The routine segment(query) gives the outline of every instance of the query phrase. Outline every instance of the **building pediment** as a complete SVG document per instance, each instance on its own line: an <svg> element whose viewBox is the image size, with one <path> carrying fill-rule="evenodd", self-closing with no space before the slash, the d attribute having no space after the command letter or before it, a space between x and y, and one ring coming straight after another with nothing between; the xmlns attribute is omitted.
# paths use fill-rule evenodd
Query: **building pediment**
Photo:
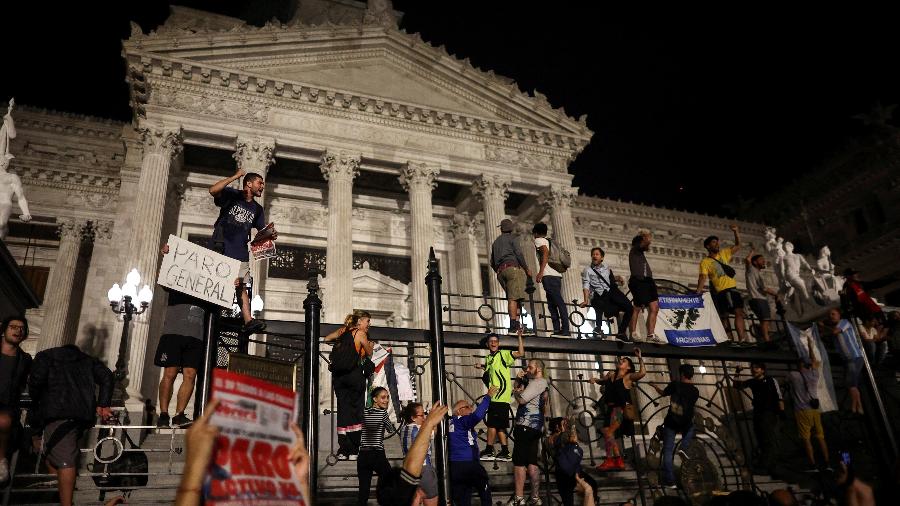
<svg viewBox="0 0 900 506"><path fill-rule="evenodd" d="M367 292L372 293L378 293L387 297L396 296L405 296L409 294L409 288L406 284L371 269L366 261L361 269L352 270L352 285L355 293Z"/></svg>
<svg viewBox="0 0 900 506"><path fill-rule="evenodd" d="M513 80L474 67L469 61L449 54L443 46L433 47L417 34L408 34L393 27L361 21L349 24L308 25L298 21L289 25L274 23L261 27L234 24L231 20L218 20L217 26L189 27L190 16L173 12L172 21L146 36L137 28L123 45L130 67L139 71L157 57L172 63L162 63L164 68L178 68L185 72L181 77L188 78L186 63L191 62L203 81L220 82L214 76L230 71L235 81L247 74L246 80L256 84L252 91L287 95L287 90L304 87L348 95L359 96L359 101L385 101L389 106L422 110L416 116L427 122L443 122L443 115L459 114L471 121L497 121L507 137L538 135L540 143L572 145L578 151L588 142L592 134L586 125L586 118L573 119L561 108L554 108L540 92L524 93ZM529 133L529 129L547 132L549 136Z"/></svg>

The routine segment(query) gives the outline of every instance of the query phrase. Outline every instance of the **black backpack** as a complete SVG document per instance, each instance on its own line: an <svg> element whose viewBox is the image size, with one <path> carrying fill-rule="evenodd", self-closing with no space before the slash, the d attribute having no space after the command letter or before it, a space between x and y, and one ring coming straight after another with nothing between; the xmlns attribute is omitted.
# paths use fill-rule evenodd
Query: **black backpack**
<svg viewBox="0 0 900 506"><path fill-rule="evenodd" d="M349 330L339 336L337 343L333 346L329 357L330 363L328 369L335 374L343 374L351 371L359 365L359 355L355 348L354 338Z"/></svg>

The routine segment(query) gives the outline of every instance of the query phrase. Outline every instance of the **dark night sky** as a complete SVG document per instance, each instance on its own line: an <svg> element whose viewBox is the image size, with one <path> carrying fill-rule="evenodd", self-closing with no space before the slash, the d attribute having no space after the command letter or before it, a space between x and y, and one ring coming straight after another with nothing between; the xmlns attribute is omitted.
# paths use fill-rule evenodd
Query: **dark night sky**
<svg viewBox="0 0 900 506"><path fill-rule="evenodd" d="M738 194L748 200L764 195L769 185L793 181L815 169L832 152L863 128L852 116L870 110L877 101L887 104L900 103L900 71L896 62L896 24L887 11L810 10L787 12L783 7L723 10L719 6L686 10L657 10L643 4L641 10L621 11L591 2L536 2L396 0L394 7L406 13L401 26L485 69L516 79L523 90L540 89L554 106L564 106L570 117L588 113L588 126L596 133L593 141L570 168L583 193L725 215ZM0 99L14 95L21 104L126 120L130 118L120 43L129 33L128 20L137 20L146 31L162 23L167 15L167 2L152 0L98 8L87 2L51 6L45 3L17 1L5 8ZM291 0L245 2L181 0L180 4L240 17L258 25L275 16L287 21L293 9Z"/></svg>

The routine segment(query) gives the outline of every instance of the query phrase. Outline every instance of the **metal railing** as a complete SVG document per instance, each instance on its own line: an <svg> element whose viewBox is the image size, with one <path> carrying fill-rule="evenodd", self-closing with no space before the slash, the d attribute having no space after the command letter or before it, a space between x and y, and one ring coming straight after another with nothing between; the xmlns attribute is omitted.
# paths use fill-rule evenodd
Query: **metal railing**
<svg viewBox="0 0 900 506"><path fill-rule="evenodd" d="M790 347L784 320L770 320L771 334L780 341L777 349L731 347L683 348L647 344L642 347L648 374L631 392L639 413L635 433L621 442L629 466L626 472L603 476L599 481L604 502L631 500L644 506L660 495L674 493L661 487L659 476L662 441L657 431L669 406L648 385L666 385L681 362L695 364L695 384L701 391L694 420L698 435L679 468L684 498L699 501L716 491L767 488L754 471L754 440L749 393L732 388L736 366L759 360L770 364L769 373L780 381L790 371L797 356ZM334 431L336 408L333 391L318 389L321 369L327 366L327 346L322 347L321 336L338 326L320 322L321 304L314 274L304 303L305 323L269 321L266 340L243 337L234 332L237 322L214 318L209 327L207 365L226 366L228 354L219 350L244 351L248 342L256 342L268 355L300 365L301 421L314 463L310 482L321 504L356 495L355 465L337 459L338 447ZM370 328L370 338L391 349L393 361L407 365L418 396L451 404L460 398L478 402L486 392L473 365L484 360L480 342L485 331L497 329L498 298L478 297L479 306L459 302L467 295L440 293L441 278L432 257L429 272L429 330L382 328ZM601 461L604 414L601 389L589 383L590 377L613 368L618 357L631 354L632 345L610 338L615 322L600 321L601 333L594 332L598 322L587 311L573 304L568 309L574 339L546 338L539 327L537 336L526 338L527 356L545 359L550 389L549 415L575 417L587 469ZM138 491L149 489L173 493L181 472L182 431L145 425L127 426L107 425L93 427L83 439L83 465L79 485L97 492L98 499L115 490ZM826 429L842 448L863 444L875 458L870 465L858 461L857 470L874 472L893 456L883 443L886 420L850 417L840 412L826 416ZM13 477L4 492L4 504L38 493L33 484L52 478L44 469L42 457L20 450L11 460ZM497 495L511 491L511 470L497 461L488 464ZM541 466L546 504L556 504L552 462L545 454ZM401 425L396 418L395 429L385 436L388 456L396 465L402 458L397 440ZM804 461L792 458L801 453L797 444L783 460L787 479L798 475ZM537 322L548 320L545 301L534 300L532 289L526 308ZM146 470L125 468L125 455L143 453L148 463ZM865 407L873 413L878 391L869 385ZM808 489L827 495L827 484L806 479ZM885 396L887 409L900 411L900 397ZM660 293L676 293L687 288L666 281ZM446 451L437 445L437 468L446 465ZM785 423L779 437L791 440L790 423ZM441 496L447 496L446 472L442 472ZM201 400L206 396L208 383L200 381ZM840 377L841 364L835 359L834 377ZM841 381L835 382L840 395L846 395ZM748 331L760 322L747 318ZM511 335L503 346L513 346Z"/></svg>

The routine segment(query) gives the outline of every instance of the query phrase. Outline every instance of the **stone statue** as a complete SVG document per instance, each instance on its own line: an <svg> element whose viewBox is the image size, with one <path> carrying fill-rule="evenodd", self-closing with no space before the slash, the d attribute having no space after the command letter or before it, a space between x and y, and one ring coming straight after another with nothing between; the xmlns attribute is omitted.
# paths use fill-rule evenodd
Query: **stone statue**
<svg viewBox="0 0 900 506"><path fill-rule="evenodd" d="M803 304L809 299L809 293L804 280L801 276L801 269L804 268L810 272L814 272L806 260L803 256L794 252L794 245L790 242L784 242L784 257L782 262L784 279L787 284L786 300L794 302L797 306L798 312L802 313ZM793 296L798 294L798 298Z"/></svg>
<svg viewBox="0 0 900 506"><path fill-rule="evenodd" d="M10 99L8 110L3 119L3 123L0 129L0 239L6 239L8 227L8 222L12 212L12 196L15 195L22 213L19 216L21 220L26 222L32 220L19 176L7 172L10 162L14 157L10 152L11 140L16 137L15 126L11 114L15 104L14 99Z"/></svg>
<svg viewBox="0 0 900 506"><path fill-rule="evenodd" d="M772 227L767 227L765 233L766 242L765 246L767 251L772 259L773 267L778 283L778 292L783 295L789 286L784 277L784 263L785 253L783 245L784 239L776 236L776 229Z"/></svg>
<svg viewBox="0 0 900 506"><path fill-rule="evenodd" d="M842 288L843 284L843 279L834 275L834 271L835 267L831 260L831 255L830 248L826 245L821 248L819 254L813 274L813 288L812 286L813 297L819 305L827 305L831 303L835 303L839 301L839 292Z"/></svg>

